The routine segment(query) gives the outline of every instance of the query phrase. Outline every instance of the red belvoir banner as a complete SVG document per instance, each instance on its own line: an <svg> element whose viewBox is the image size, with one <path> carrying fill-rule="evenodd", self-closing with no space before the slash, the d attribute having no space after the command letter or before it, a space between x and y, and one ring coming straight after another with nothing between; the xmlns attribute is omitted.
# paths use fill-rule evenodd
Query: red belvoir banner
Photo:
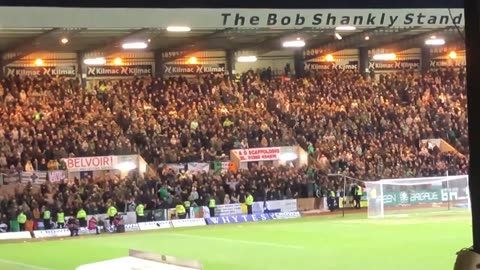
<svg viewBox="0 0 480 270"><path fill-rule="evenodd" d="M239 157L241 162L259 161L278 160L280 159L281 149L280 147L271 147L267 148L258 148L244 149L240 149L232 150L234 154L238 156Z"/></svg>
<svg viewBox="0 0 480 270"><path fill-rule="evenodd" d="M67 166L67 170L70 172L88 171L107 170L114 169L114 167L117 163L117 156L98 156L94 157L88 157L68 158L64 160Z"/></svg>

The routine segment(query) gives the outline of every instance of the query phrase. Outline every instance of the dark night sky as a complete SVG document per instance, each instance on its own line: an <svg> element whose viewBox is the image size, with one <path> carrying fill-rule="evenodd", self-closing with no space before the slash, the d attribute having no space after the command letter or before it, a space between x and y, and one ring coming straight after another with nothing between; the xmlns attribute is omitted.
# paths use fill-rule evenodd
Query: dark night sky
<svg viewBox="0 0 480 270"><path fill-rule="evenodd" d="M76 7L140 7L179 8L183 7L202 8L239 8L243 7L248 8L463 8L463 0L244 0L240 1L236 0L172 0L168 1L158 0L118 0L114 1L110 0L15 0L0 0L0 5L6 6L10 5L15 6L58 6L67 7L71 6Z"/></svg>

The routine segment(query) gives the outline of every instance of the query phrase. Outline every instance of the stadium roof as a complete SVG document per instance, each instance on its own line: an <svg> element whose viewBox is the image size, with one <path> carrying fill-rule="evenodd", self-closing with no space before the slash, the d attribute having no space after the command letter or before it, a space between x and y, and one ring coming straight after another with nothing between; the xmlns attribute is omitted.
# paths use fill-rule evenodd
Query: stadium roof
<svg viewBox="0 0 480 270"><path fill-rule="evenodd" d="M102 0L45 0L41 1L35 0L3 0L1 5L8 6L45 6L68 7L124 7L139 8L143 7L154 8L283 8L306 9L330 8L334 9L343 8L463 8L463 0L396 0L392 1L378 0L364 0L360 1L356 0L318 1L304 0L299 0L295 1L287 0L265 0L261 1L255 0L204 0L200 1L196 0L168 1L150 0L120 1Z"/></svg>
<svg viewBox="0 0 480 270"><path fill-rule="evenodd" d="M237 51L256 51L258 55L280 49L282 41L300 38L306 41L306 49L318 49L328 52L333 52L345 49L364 47L371 49L380 48L390 48L397 51L423 46L425 40L431 36L443 37L451 47L462 47L463 15L462 10L431 9L425 10L412 9L396 10L326 10L220 9L136 9L132 12L127 9L45 8L9 8L0 8L0 50L3 55L15 55L8 62L37 51L100 53L107 55L121 50L121 43L135 41L149 41L148 50L159 51L189 52L203 50L227 49ZM191 32L167 32L166 27L175 23L191 27ZM335 27L344 24L356 25L356 29L351 31L336 31ZM271 13L275 15L275 24L268 24ZM69 42L65 45L59 41L63 38L68 38ZM288 23L282 23L282 17L290 17ZM338 32L341 36L341 40L334 34ZM348 19L350 23L345 23L343 18ZM19 21L14 18L24 18Z"/></svg>

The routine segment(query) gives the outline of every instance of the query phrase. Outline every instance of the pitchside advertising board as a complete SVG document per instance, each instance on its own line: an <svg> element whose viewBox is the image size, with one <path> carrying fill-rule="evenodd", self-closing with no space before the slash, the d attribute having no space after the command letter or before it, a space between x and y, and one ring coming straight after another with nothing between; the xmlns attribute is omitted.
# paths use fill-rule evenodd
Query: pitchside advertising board
<svg viewBox="0 0 480 270"><path fill-rule="evenodd" d="M146 222L138 223L140 230L154 230L171 228L172 226L170 221L156 221L152 222Z"/></svg>
<svg viewBox="0 0 480 270"><path fill-rule="evenodd" d="M372 69L376 71L388 71L397 70L412 69L417 70L421 68L421 63L420 59L407 59L409 60L405 60L383 61L370 61L369 64L369 69Z"/></svg>
<svg viewBox="0 0 480 270"><path fill-rule="evenodd" d="M130 65L128 66L88 66L86 74L87 78L104 77L132 77L139 76L137 77L153 76L153 65Z"/></svg>
<svg viewBox="0 0 480 270"><path fill-rule="evenodd" d="M269 213L246 215L225 216L205 218L207 225L228 224L236 223L253 222L272 220L285 219L293 219L300 218L301 214L297 211L293 212Z"/></svg>
<svg viewBox="0 0 480 270"><path fill-rule="evenodd" d="M294 198L289 200L285 200L269 201L264 202L262 201L258 202L254 202L252 209L254 214L260 214L266 212L290 212L297 211L297 202ZM230 216L241 215L246 214L246 207L239 203L235 204L231 204L217 205L215 212L216 216ZM207 207L203 208L204 217L209 217L209 211Z"/></svg>
<svg viewBox="0 0 480 270"><path fill-rule="evenodd" d="M334 62L328 61L313 61L311 62L305 62L304 65L304 70L307 71L315 71L330 70L334 69L343 70L358 70L359 68L359 61L338 61Z"/></svg>
<svg viewBox="0 0 480 270"><path fill-rule="evenodd" d="M234 215L209 218L199 218L165 221L158 221L146 222L135 224L125 224L125 232L144 231L164 229L203 226L210 225L225 224L249 222L253 222L271 220L280 220L301 218L300 212L296 211L289 212L263 213L248 215ZM53 229L51 230L37 230L33 231L33 238L70 237L70 229ZM30 239L32 235L28 232L13 232L11 233L0 233L0 240L25 239ZM96 230L89 230L86 228L80 228L79 235L91 235L96 234ZM103 230L102 226L99 230Z"/></svg>
<svg viewBox="0 0 480 270"><path fill-rule="evenodd" d="M178 64L166 64L164 67L164 75L168 76L169 75L194 75L215 74L219 74L226 73L225 64L214 64L196 65L192 65L184 64L186 65Z"/></svg>
<svg viewBox="0 0 480 270"><path fill-rule="evenodd" d="M26 239L30 239L32 238L30 232L9 232L5 233L0 233L0 240L11 240Z"/></svg>
<svg viewBox="0 0 480 270"><path fill-rule="evenodd" d="M53 229L51 230L39 230L33 231L34 238L42 238L61 237L65 237L70 236L70 232L71 233L69 229ZM97 232L94 230L91 231L85 228L80 228L79 231L79 235L95 234Z"/></svg>
<svg viewBox="0 0 480 270"><path fill-rule="evenodd" d="M383 202L385 206L412 205L427 203L439 203L451 201L464 200L468 199L467 191L462 191L458 189L451 189L450 192L446 189L429 189L431 190L410 191L394 192L384 191Z"/></svg>
<svg viewBox="0 0 480 270"><path fill-rule="evenodd" d="M205 219L201 218L196 218L192 219L184 219L172 220L171 222L173 227L175 228L190 227L205 226L206 224L206 223Z"/></svg>
<svg viewBox="0 0 480 270"><path fill-rule="evenodd" d="M76 66L71 66L62 66L40 67L24 67L8 66L4 68L5 76L30 76L34 77L34 76L65 77L77 77L77 71Z"/></svg>

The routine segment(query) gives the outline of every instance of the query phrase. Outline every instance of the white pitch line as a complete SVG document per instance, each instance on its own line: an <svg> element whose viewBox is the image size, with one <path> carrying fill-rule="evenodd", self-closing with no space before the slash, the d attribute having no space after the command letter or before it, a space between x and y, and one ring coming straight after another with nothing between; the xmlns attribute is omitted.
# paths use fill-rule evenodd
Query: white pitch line
<svg viewBox="0 0 480 270"><path fill-rule="evenodd" d="M224 241L222 242L240 243L244 244L257 245L275 247L281 248L296 249L305 249L305 247L301 246L291 245L287 245L272 243L267 242L251 241L233 239L225 238L213 237L201 236L188 234L172 233L171 233L167 235L170 235L182 237L194 238L207 240Z"/></svg>
<svg viewBox="0 0 480 270"><path fill-rule="evenodd" d="M14 265L33 270L52 270L52 269L41 267L33 265L23 263L19 262L2 259L0 259L0 264Z"/></svg>

